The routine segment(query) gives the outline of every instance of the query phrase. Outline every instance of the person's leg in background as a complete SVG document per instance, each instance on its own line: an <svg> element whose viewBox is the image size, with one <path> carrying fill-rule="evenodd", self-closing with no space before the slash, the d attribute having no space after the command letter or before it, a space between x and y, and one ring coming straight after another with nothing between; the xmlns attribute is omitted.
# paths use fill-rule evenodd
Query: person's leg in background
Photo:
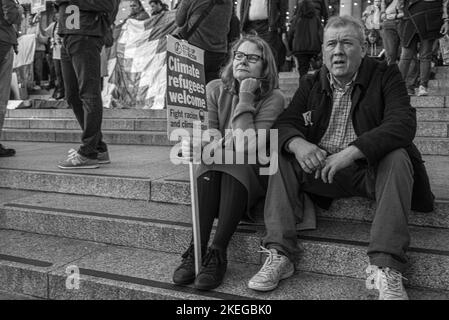
<svg viewBox="0 0 449 320"><path fill-rule="evenodd" d="M401 56L400 61L398 66L404 80L406 79L409 72L411 62L413 61L414 57L416 57L417 53L418 39L417 34L412 40L409 46L410 47L402 47Z"/></svg>
<svg viewBox="0 0 449 320"><path fill-rule="evenodd" d="M42 89L43 74L45 54L45 51L37 51L35 52L34 63L34 75L35 85L33 89L38 90Z"/></svg>
<svg viewBox="0 0 449 320"><path fill-rule="evenodd" d="M420 63L420 83L417 95L420 96L424 96L428 95L428 82L430 78L431 66L432 53L433 45L436 40L432 39L426 39L420 41L419 57Z"/></svg>
<svg viewBox="0 0 449 320"><path fill-rule="evenodd" d="M300 77L300 78L307 74L310 68L310 61L313 56L314 55L306 54L295 54L296 59L297 57L298 66L298 70Z"/></svg>
<svg viewBox="0 0 449 320"><path fill-rule="evenodd" d="M400 45L400 38L397 29L397 24L393 22L388 22L390 23L385 23L381 33L383 44L384 45L387 62L389 64L396 64L399 57Z"/></svg>
<svg viewBox="0 0 449 320"><path fill-rule="evenodd" d="M102 140L101 128L103 109L100 87L100 53L102 45L102 39L98 37L70 35L65 40L65 46L62 51L62 65L63 75L68 103L72 107L76 117L83 131L82 136L82 144L78 151L70 150L68 158L57 166L62 169L72 169L81 167L86 168L98 168L99 163L110 163L109 156L106 145Z"/></svg>
<svg viewBox="0 0 449 320"><path fill-rule="evenodd" d="M7 109L7 105L9 100L10 94L10 88L12 79L13 61L14 57L12 48L6 55L0 63L0 135L2 130ZM16 152L15 153L15 149L5 148L0 144L0 157L5 157L14 156Z"/></svg>
<svg viewBox="0 0 449 320"><path fill-rule="evenodd" d="M53 62L55 70L56 81L55 86L55 90L52 97L58 100L64 98L65 94L64 83L62 72L61 61L60 59L54 59Z"/></svg>
<svg viewBox="0 0 449 320"><path fill-rule="evenodd" d="M420 66L420 62L417 56L415 55L412 60L410 64L409 71L406 78L406 82L407 90L409 95L413 95L415 94L415 90L418 86L419 84Z"/></svg>

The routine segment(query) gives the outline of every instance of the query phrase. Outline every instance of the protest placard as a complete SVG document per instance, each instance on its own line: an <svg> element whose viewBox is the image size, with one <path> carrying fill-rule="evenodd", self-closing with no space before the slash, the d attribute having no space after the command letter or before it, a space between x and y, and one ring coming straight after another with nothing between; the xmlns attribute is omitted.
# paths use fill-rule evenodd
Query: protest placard
<svg viewBox="0 0 449 320"><path fill-rule="evenodd" d="M193 122L201 122L201 130L208 130L208 117L206 97L206 88L204 68L204 51L192 45L185 41L177 39L172 36L168 36L167 41L167 92L166 96L167 104L167 128L169 137L173 130L178 129L185 129L191 136L193 129Z"/></svg>

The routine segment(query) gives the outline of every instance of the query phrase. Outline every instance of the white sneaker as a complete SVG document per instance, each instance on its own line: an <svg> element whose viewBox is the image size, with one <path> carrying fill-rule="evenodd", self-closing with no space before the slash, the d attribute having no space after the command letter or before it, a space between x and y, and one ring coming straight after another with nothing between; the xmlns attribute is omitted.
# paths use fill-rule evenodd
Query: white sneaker
<svg viewBox="0 0 449 320"><path fill-rule="evenodd" d="M395 270L388 267L380 268L370 264L366 270L366 272L368 275L366 282L367 289L377 289L379 292L379 300L408 300L408 296L404 288L402 281L402 274Z"/></svg>
<svg viewBox="0 0 449 320"><path fill-rule="evenodd" d="M269 254L264 264L258 273L249 280L248 285L249 288L258 291L269 291L274 289L279 285L279 281L287 278L293 275L294 271L294 265L286 256L278 254L277 249L268 249L261 247L262 250L258 252L260 252Z"/></svg>
<svg viewBox="0 0 449 320"><path fill-rule="evenodd" d="M417 97L418 96L427 96L428 94L427 88L421 85L420 85L418 89Z"/></svg>

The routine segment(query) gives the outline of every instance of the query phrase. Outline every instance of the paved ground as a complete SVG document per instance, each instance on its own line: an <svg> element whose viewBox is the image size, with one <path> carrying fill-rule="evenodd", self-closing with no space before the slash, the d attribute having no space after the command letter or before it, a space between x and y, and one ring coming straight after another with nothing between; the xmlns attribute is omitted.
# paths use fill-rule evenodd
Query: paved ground
<svg viewBox="0 0 449 320"><path fill-rule="evenodd" d="M2 291L0 291L0 300L36 300L37 298L26 296L16 294L6 293Z"/></svg>

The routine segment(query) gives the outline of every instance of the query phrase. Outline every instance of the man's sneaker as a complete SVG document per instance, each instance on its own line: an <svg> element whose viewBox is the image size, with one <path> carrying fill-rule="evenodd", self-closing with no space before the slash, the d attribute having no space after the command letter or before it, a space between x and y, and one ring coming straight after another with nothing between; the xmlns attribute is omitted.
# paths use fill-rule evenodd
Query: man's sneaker
<svg viewBox="0 0 449 320"><path fill-rule="evenodd" d="M98 164L107 164L111 163L108 151L104 152L99 152L97 157L98 161ZM72 154L72 156L77 153L77 150L76 150L72 148L68 151L68 155L71 156Z"/></svg>
<svg viewBox="0 0 449 320"><path fill-rule="evenodd" d="M184 285L192 283L195 279L195 265L194 250L194 246L192 243L182 256L183 259L181 264L177 268L174 272L173 277L173 281L175 284Z"/></svg>
<svg viewBox="0 0 449 320"><path fill-rule="evenodd" d="M58 167L62 169L90 169L99 168L98 160L96 159L90 159L81 155L77 152L74 154L69 154L68 158L64 161L60 163L59 163Z"/></svg>
<svg viewBox="0 0 449 320"><path fill-rule="evenodd" d="M379 267L370 264L366 270L367 275L366 285L367 289L377 289L379 292L379 300L408 300L408 296L404 288L402 281L402 274L395 270L388 267L379 268Z"/></svg>
<svg viewBox="0 0 449 320"><path fill-rule="evenodd" d="M227 262L226 253L218 249L214 248L209 248L207 253L204 257L200 270L194 282L194 288L201 290L211 290L217 288L223 281L227 268Z"/></svg>
<svg viewBox="0 0 449 320"><path fill-rule="evenodd" d="M0 143L0 157L10 157L15 155L16 153L16 151L15 150L10 148L6 148L2 145Z"/></svg>
<svg viewBox="0 0 449 320"><path fill-rule="evenodd" d="M420 85L418 89L417 97L418 96L427 96L428 94L427 88L421 85Z"/></svg>
<svg viewBox="0 0 449 320"><path fill-rule="evenodd" d="M249 288L258 291L269 291L275 289L278 285L280 280L288 278L294 274L294 264L285 256L278 253L276 249L267 249L262 247L261 246L262 250L258 252L268 253L268 256L264 264L258 273L249 280L248 285Z"/></svg>

